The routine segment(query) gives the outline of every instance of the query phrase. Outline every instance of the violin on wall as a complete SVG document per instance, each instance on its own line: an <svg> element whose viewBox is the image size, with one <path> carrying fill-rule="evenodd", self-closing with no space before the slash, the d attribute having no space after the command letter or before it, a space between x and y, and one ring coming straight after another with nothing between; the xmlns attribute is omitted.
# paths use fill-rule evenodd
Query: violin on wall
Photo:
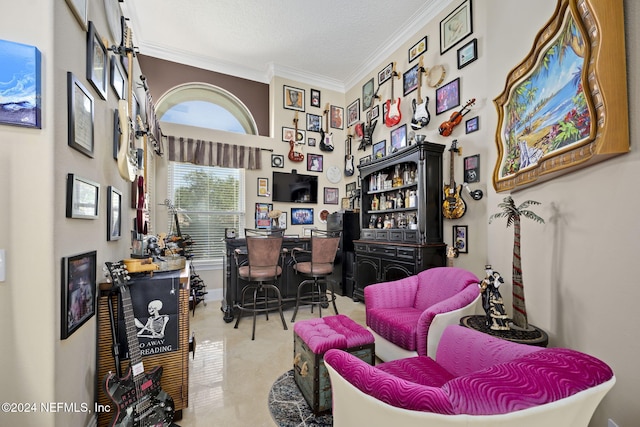
<svg viewBox="0 0 640 427"><path fill-rule="evenodd" d="M439 126L439 131L440 135L445 136L449 136L452 134L453 130L461 121L463 116L470 112L469 107L475 104L475 98L468 101L462 109L451 114L450 118Z"/></svg>

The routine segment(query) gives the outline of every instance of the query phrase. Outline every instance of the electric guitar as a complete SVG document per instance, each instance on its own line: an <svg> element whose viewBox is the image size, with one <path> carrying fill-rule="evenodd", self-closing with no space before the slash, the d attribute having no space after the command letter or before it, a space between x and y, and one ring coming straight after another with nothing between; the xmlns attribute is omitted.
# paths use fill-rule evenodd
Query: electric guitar
<svg viewBox="0 0 640 427"><path fill-rule="evenodd" d="M366 115L366 124L359 123L355 129L357 135L361 137L361 141L359 145L358 150L364 150L368 146L373 145L373 135L375 128L377 124L377 119L372 122L372 113L373 109L376 99L380 99L378 92L380 87L373 93L371 105L367 114Z"/></svg>
<svg viewBox="0 0 640 427"><path fill-rule="evenodd" d="M400 122L402 117L400 109L401 98L395 99L394 94L394 79L397 78L399 79L399 73L396 72L395 65L394 61L391 77L391 99L386 101L386 111L384 120L386 127L392 127L396 125Z"/></svg>
<svg viewBox="0 0 640 427"><path fill-rule="evenodd" d="M346 147L345 148L346 153L345 158L345 167L344 172L345 176L352 176L354 173L354 157L351 152L352 135L349 133L345 142Z"/></svg>
<svg viewBox="0 0 640 427"><path fill-rule="evenodd" d="M325 122L325 127L324 131L321 127L321 140L319 146L321 151L326 151L330 152L334 150L333 139L332 141L333 135L328 130L329 119L328 114L329 116L329 103L327 103L323 114Z"/></svg>
<svg viewBox="0 0 640 427"><path fill-rule="evenodd" d="M126 24L126 18L121 17L121 24L123 35L123 45L115 49L121 56L126 54L128 61L128 100L120 100L118 103L118 112L121 130L119 148L117 157L117 161L119 172L122 178L130 182L134 181L137 169L137 164L134 144L135 138L135 132L133 128L133 123L129 113L132 111L132 82L133 60L132 30Z"/></svg>
<svg viewBox="0 0 640 427"><path fill-rule="evenodd" d="M457 126L461 121L463 116L467 114L470 111L468 107L472 106L475 102L475 98L468 101L460 110L451 114L450 119L442 123L439 127L439 133L443 136L450 136L455 126Z"/></svg>
<svg viewBox="0 0 640 427"><path fill-rule="evenodd" d="M298 131L298 112L296 112L293 120L295 129L293 138L289 140L290 148L288 155L289 160L296 162L302 162L305 156L299 151L295 151L299 144L300 145L297 141L302 140L302 135Z"/></svg>
<svg viewBox="0 0 640 427"><path fill-rule="evenodd" d="M422 77L425 72L423 65L423 56L420 59L418 70L418 90L417 99L412 99L413 116L411 122L411 129L418 130L428 125L430 121L430 114L427 108L428 106L429 98L425 97L424 103L421 96Z"/></svg>
<svg viewBox="0 0 640 427"><path fill-rule="evenodd" d="M453 140L450 150L450 180L449 184L444 186L443 216L448 219L457 219L462 217L466 211L466 204L460 194L462 185L456 185L454 174L454 153L461 155L461 149L457 149L457 140Z"/></svg>
<svg viewBox="0 0 640 427"><path fill-rule="evenodd" d="M129 279L128 272L123 264L106 262L106 267L111 277L113 285L119 289L125 322L130 364L125 376L121 378L110 372L106 377L103 384L106 393L113 402L116 412L108 426L115 427L170 426L173 420L174 410L173 399L161 388L160 381L163 369L160 365L145 374L140 350L129 287L127 283Z"/></svg>

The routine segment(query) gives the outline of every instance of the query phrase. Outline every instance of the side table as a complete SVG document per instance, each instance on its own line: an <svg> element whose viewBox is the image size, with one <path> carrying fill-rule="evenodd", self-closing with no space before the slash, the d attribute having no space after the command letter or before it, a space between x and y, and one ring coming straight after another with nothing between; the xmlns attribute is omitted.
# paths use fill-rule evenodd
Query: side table
<svg viewBox="0 0 640 427"><path fill-rule="evenodd" d="M548 344L548 334L541 329L533 325L529 324L530 330L521 330L517 329L503 330L492 330L486 323L486 315L472 315L463 317L460 320L460 324L465 327L485 333L495 337L518 343L546 347Z"/></svg>

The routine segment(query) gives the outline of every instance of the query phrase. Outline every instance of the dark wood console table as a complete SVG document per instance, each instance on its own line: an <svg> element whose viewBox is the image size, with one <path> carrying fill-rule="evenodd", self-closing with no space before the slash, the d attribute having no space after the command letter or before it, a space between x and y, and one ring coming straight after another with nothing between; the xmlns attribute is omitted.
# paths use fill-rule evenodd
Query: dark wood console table
<svg viewBox="0 0 640 427"><path fill-rule="evenodd" d="M486 315L473 315L471 316L466 316L461 318L460 323L461 325L478 331L483 332L495 337L518 343L546 347L548 344L548 334L541 329L530 324L530 330L520 330L516 329L504 330L492 330L486 323Z"/></svg>
<svg viewBox="0 0 640 427"><path fill-rule="evenodd" d="M238 302L240 290L237 285L237 270L234 255L236 249L241 250L241 257L246 257L246 241L243 237L242 238L226 239L226 253L224 259L224 268L223 299L221 303L221 309L224 314L224 321L228 323L233 321L236 314L233 306ZM293 248L298 247L306 250L310 250L310 238L305 238L285 237L283 243L283 272L278 281L278 285L285 305L295 305L298 284L305 278L297 274L293 268L294 263L291 254Z"/></svg>

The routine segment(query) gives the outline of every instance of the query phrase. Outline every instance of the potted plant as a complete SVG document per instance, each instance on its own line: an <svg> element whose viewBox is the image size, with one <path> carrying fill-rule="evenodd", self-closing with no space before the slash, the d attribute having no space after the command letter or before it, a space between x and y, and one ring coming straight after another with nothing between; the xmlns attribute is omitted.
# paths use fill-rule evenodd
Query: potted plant
<svg viewBox="0 0 640 427"><path fill-rule="evenodd" d="M538 201L527 200L516 207L514 200L509 195L502 200L504 201L497 206L503 210L488 217L490 224L494 218L507 218L507 227L514 225L514 235L513 258L512 266L513 324L518 327L524 329L529 329L526 310L523 280L522 276L521 255L520 249L521 243L521 234L520 221L521 217L534 220L538 223L544 223L543 219L533 212L527 209L530 205L541 205Z"/></svg>

